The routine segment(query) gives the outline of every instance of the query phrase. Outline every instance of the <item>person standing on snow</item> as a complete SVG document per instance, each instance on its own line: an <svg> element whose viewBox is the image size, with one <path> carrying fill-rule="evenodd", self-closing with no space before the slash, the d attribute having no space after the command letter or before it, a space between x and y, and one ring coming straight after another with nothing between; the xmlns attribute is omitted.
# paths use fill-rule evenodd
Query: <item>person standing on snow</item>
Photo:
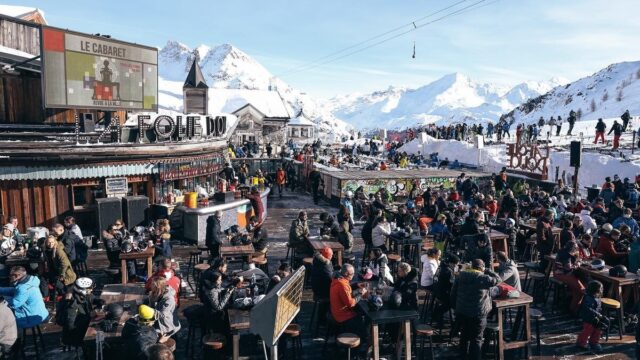
<svg viewBox="0 0 640 360"><path fill-rule="evenodd" d="M619 148L619 142L622 132L624 131L622 126L615 120L613 125L607 135L610 135L612 131L614 134L613 145L612 150L615 150Z"/></svg>
<svg viewBox="0 0 640 360"><path fill-rule="evenodd" d="M604 134L607 127L602 118L599 118L595 128L595 139L594 144L597 144L599 138L603 140L602 141L603 145L605 142Z"/></svg>

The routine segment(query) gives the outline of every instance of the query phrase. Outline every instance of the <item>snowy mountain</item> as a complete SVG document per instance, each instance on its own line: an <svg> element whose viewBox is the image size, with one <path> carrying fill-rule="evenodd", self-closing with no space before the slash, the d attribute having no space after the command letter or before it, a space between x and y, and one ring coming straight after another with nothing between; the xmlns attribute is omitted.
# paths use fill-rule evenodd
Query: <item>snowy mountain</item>
<svg viewBox="0 0 640 360"><path fill-rule="evenodd" d="M350 125L336 118L328 111L324 110L315 100L298 90L293 88L274 76L258 62L237 48L229 44L224 44L213 47L202 45L192 49L185 45L175 41L169 41L159 52L159 99L162 109L182 111L182 86L194 58L198 58L203 73L210 88L262 90L276 89L292 110L292 118L302 109L306 116L317 124L321 134L328 138L346 135L353 129Z"/></svg>
<svg viewBox="0 0 640 360"><path fill-rule="evenodd" d="M567 81L555 78L544 82L527 82L519 84L512 88L490 84L477 83L461 73L454 73L445 76L431 83L416 89L411 89L390 87L386 90L363 95L351 95L330 99L325 104L337 118L343 119L358 128L365 129L377 128L398 129L425 123L446 123L464 121L468 122L496 120L502 114L512 109L527 100L545 93Z"/></svg>
<svg viewBox="0 0 640 360"><path fill-rule="evenodd" d="M613 64L593 74L561 87L557 87L541 96L533 98L519 106L507 114L514 117L516 122L530 122L537 121L541 116L548 120L551 116L562 116L565 120L572 109L582 115L581 119L590 119L617 117L627 109L634 115L640 113L640 61Z"/></svg>

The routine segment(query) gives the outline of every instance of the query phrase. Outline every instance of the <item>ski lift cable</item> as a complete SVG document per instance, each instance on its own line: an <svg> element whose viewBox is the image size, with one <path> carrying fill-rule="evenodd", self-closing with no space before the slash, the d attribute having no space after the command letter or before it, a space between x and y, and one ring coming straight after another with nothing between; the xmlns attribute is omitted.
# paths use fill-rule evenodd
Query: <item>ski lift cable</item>
<svg viewBox="0 0 640 360"><path fill-rule="evenodd" d="M325 61L310 65L295 71L291 71L284 74L291 75L307 71L342 59L355 54L361 52L409 33L447 18L462 14L481 7L483 6L474 7L477 5L487 1L485 0L479 0L479 1L460 9L444 15L438 18L423 24L418 24L416 28L412 28L410 29L379 41L362 48L353 51L338 57L332 58ZM493 1L497 2L498 0Z"/></svg>
<svg viewBox="0 0 640 360"><path fill-rule="evenodd" d="M306 64L303 64L292 68L275 76L281 77L297 70L301 68L305 68L316 63L331 57L335 56L352 49L358 47L392 33L401 30L406 27L411 25L416 26L415 23L429 18L448 10L468 1L470 0L460 0L453 4L409 22L402 25L379 34L373 36L367 39L352 45L346 47L324 56L315 59Z"/></svg>

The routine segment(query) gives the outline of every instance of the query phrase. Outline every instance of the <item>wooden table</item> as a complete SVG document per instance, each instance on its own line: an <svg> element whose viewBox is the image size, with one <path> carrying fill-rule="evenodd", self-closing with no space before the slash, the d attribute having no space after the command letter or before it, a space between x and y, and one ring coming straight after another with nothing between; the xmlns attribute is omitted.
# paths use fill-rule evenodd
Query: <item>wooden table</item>
<svg viewBox="0 0 640 360"><path fill-rule="evenodd" d="M365 314L371 323L371 336L373 355L373 360L380 360L379 347L379 325L394 323L402 323L401 332L404 338L399 338L398 343L396 347L397 351L396 358L399 359L401 354L402 349L400 345L401 340L404 340L405 344L405 360L411 360L411 322L419 317L418 312L413 310L392 310L368 311L368 305L361 302L358 304Z"/></svg>
<svg viewBox="0 0 640 360"><path fill-rule="evenodd" d="M632 286L632 293L634 297L634 303L637 303L640 297L638 295L638 286L633 286L640 283L640 277L634 273L628 272L624 278L620 277L614 277L609 275L609 270L611 266L606 265L603 270L597 270L591 269L588 265L584 265L577 268L576 271L592 279L598 280L604 283L604 285L608 284L610 285L607 296L620 302L622 314L624 311L624 301L622 297L622 288L626 286Z"/></svg>
<svg viewBox="0 0 640 360"><path fill-rule="evenodd" d="M308 239L309 242L314 251L319 251L326 247L331 248L336 258L336 262L339 267L341 267L343 262L343 258L344 246L340 243L336 241L332 241L312 240Z"/></svg>
<svg viewBox="0 0 640 360"><path fill-rule="evenodd" d="M112 346L106 346L103 351L106 351L114 345L122 342L121 334L124 324L137 309L134 307L142 303L146 296L145 293L144 284L140 283L134 284L113 284L105 285L99 298L105 301L105 305L112 303L118 303L124 306L128 306L130 310L125 310L115 330L111 332L104 332L105 338L105 342ZM84 341L84 352L87 358L95 358L95 340L97 330L101 331L100 326L102 319L96 319L90 323L85 334ZM114 349L116 352L118 349Z"/></svg>
<svg viewBox="0 0 640 360"><path fill-rule="evenodd" d="M490 240L491 240L492 246L494 252L499 251L503 251L507 254L509 254L508 248L508 244L507 239L508 241L509 236L499 231L490 228L486 233Z"/></svg>
<svg viewBox="0 0 640 360"><path fill-rule="evenodd" d="M250 326L250 311L247 310L229 309L228 314L229 319L230 329L232 336L233 349L232 358L234 360L239 360L239 350L240 332L242 331L249 330Z"/></svg>
<svg viewBox="0 0 640 360"><path fill-rule="evenodd" d="M38 274L43 275L45 272L45 262L43 256L39 259L32 259L20 253L14 252L9 256L5 259L4 264L8 269L15 266L21 266L29 269L31 263L38 263Z"/></svg>
<svg viewBox="0 0 640 360"><path fill-rule="evenodd" d="M520 230L523 231L523 232L527 239L531 234L535 234L537 231L537 222L535 223L525 222L521 222L519 225ZM553 226L552 230L552 234L554 237L554 241L556 244L557 249L559 249L560 241L560 234L562 230L561 228Z"/></svg>
<svg viewBox="0 0 640 360"><path fill-rule="evenodd" d="M127 253L120 253L119 257L121 261L121 284L127 284L128 280L127 261L130 260L146 259L147 275L149 279L152 275L153 268L152 263L152 259L155 253L155 247L150 246L143 251L139 252L134 251Z"/></svg>
<svg viewBox="0 0 640 360"><path fill-rule="evenodd" d="M221 245L220 250L220 255L223 259L230 258L235 258L237 257L245 259L246 263L250 263L252 255L256 252L255 251L253 244L243 245L238 245L234 246L229 244L225 245Z"/></svg>
<svg viewBox="0 0 640 360"><path fill-rule="evenodd" d="M533 301L533 298L529 295L521 291L519 298L509 299L492 299L493 306L497 311L497 319L499 331L498 338L498 359L505 359L504 352L506 350L521 348L525 348L526 358L529 359L529 350L528 346L531 339L530 317L529 306ZM503 329L504 309L524 307L525 333L525 338L522 340L506 342L504 339L504 327ZM519 327L518 325L514 330L517 334ZM516 320L514 324L519 323Z"/></svg>

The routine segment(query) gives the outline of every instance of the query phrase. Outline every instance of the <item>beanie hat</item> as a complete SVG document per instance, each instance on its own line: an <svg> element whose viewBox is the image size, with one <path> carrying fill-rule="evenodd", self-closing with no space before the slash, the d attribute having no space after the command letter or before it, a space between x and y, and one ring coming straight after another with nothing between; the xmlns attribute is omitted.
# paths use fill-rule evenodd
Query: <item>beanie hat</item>
<svg viewBox="0 0 640 360"><path fill-rule="evenodd" d="M332 249L328 247L324 247L324 248L320 250L320 254L324 257L329 260L331 260L333 253Z"/></svg>

